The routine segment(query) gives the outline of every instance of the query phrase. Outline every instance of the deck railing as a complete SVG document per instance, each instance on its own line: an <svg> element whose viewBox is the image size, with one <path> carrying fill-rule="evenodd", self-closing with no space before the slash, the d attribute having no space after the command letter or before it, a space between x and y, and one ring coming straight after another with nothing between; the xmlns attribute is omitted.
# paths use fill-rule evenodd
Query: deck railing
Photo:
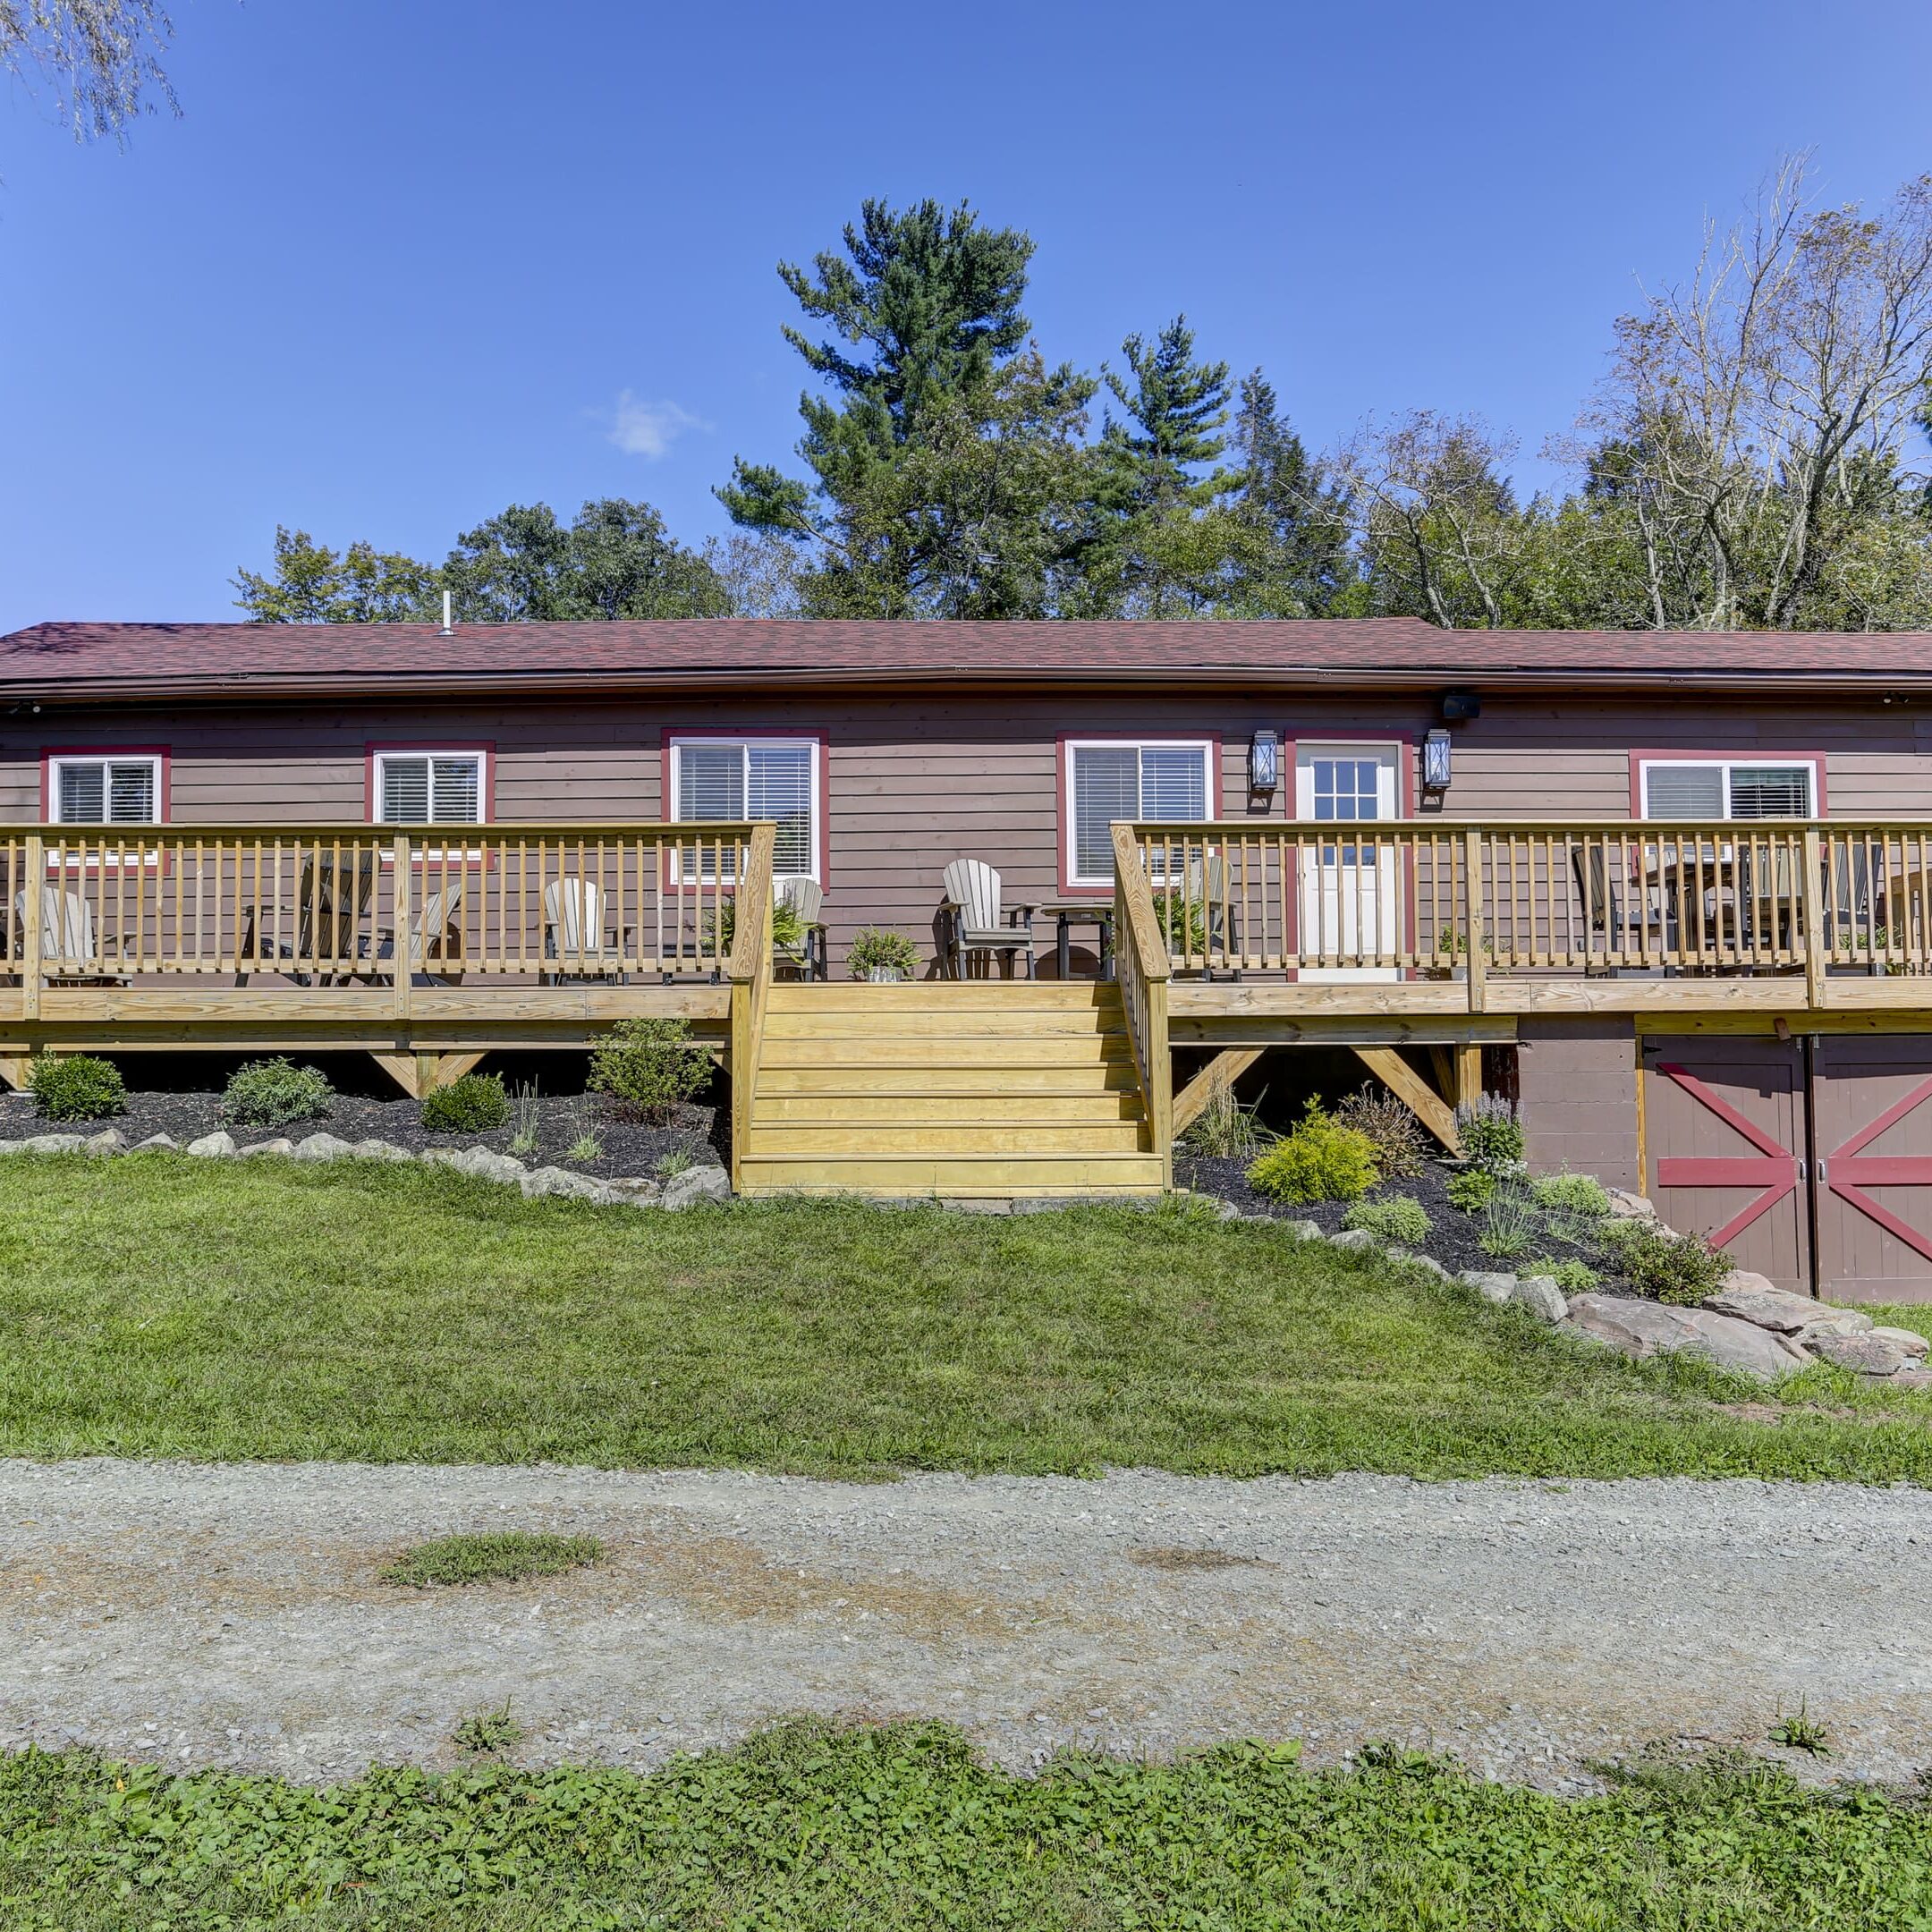
<svg viewBox="0 0 1932 1932"><path fill-rule="evenodd" d="M309 983L406 983L412 975L572 979L644 977L722 979L732 951L732 906L753 851L754 827L747 822L698 824L386 826L23 827L0 833L0 967L27 983L215 975L243 984L264 974Z"/></svg>
<svg viewBox="0 0 1932 1932"><path fill-rule="evenodd" d="M1167 996L1171 968L1168 952L1131 827L1116 823L1112 828L1115 859L1116 903L1120 931L1114 951L1117 978L1153 1147L1171 1161L1173 1132L1172 1057L1169 1049Z"/></svg>
<svg viewBox="0 0 1932 1932"><path fill-rule="evenodd" d="M1486 974L1659 970L1675 972L1932 972L1932 823L1765 821L1410 822L1140 824L1131 828L1140 866L1174 966L1182 970L1377 971L1481 980Z"/></svg>

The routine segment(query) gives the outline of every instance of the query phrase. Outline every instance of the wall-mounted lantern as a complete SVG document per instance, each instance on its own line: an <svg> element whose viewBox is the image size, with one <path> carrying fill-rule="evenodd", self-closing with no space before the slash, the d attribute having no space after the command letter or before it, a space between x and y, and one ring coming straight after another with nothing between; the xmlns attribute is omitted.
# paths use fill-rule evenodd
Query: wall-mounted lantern
<svg viewBox="0 0 1932 1932"><path fill-rule="evenodd" d="M1250 791L1253 794L1270 798L1279 785L1280 744L1277 735L1273 730L1262 729L1255 732L1249 749L1248 762Z"/></svg>
<svg viewBox="0 0 1932 1932"><path fill-rule="evenodd" d="M1428 729L1423 741L1421 784L1425 792L1440 794L1448 791L1452 776L1452 752L1450 733L1445 727Z"/></svg>

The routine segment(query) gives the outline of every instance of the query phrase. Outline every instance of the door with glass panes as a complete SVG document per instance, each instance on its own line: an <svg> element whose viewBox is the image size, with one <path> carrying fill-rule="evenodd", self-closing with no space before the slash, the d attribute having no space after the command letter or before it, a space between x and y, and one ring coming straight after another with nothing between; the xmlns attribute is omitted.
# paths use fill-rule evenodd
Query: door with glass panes
<svg viewBox="0 0 1932 1932"><path fill-rule="evenodd" d="M1296 752L1296 810L1298 819L1339 829L1304 852L1298 898L1300 953L1324 962L1302 969L1299 977L1307 982L1396 979L1400 969L1376 962L1399 951L1402 903L1401 864L1392 842L1350 838L1338 828L1350 825L1393 820L1401 816L1400 748L1393 743L1303 743Z"/></svg>

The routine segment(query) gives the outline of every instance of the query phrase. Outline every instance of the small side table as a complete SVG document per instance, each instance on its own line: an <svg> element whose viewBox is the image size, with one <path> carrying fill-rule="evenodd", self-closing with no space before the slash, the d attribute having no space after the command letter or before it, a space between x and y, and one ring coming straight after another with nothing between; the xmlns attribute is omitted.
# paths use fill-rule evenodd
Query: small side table
<svg viewBox="0 0 1932 1932"><path fill-rule="evenodd" d="M1113 960L1114 901L1108 900L1050 901L1035 905L1036 913L1053 917L1056 922L1055 960L1058 978L1063 981L1071 978L1070 928L1075 925L1089 925L1098 928L1099 979L1110 981L1114 977Z"/></svg>

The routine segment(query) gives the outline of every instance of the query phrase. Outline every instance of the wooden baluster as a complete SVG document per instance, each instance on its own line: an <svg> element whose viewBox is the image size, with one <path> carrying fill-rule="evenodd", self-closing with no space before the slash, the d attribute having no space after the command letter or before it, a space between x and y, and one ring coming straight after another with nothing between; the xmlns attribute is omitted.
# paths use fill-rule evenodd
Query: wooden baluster
<svg viewBox="0 0 1932 1932"><path fill-rule="evenodd" d="M1468 1010L1474 1013L1485 1011L1487 1003L1486 966L1483 946L1485 935L1483 831L1472 824L1464 834L1465 902L1462 919L1467 936L1467 967Z"/></svg>

